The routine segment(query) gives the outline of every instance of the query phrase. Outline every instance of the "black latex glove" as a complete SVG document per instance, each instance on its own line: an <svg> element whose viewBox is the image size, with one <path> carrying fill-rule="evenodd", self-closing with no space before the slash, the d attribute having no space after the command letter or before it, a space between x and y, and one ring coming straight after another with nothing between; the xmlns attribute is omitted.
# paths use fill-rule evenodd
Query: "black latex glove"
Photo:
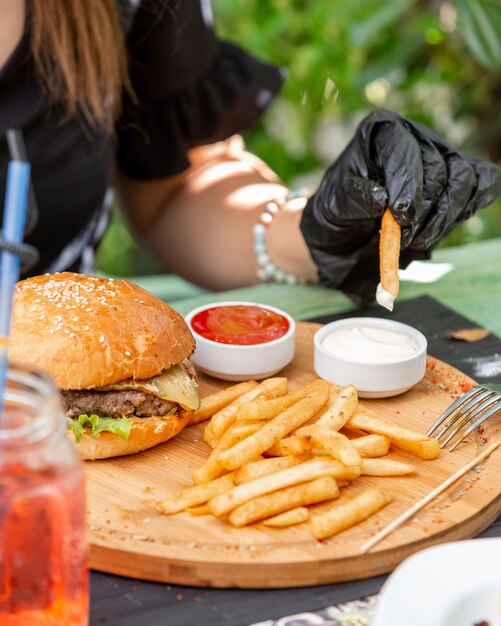
<svg viewBox="0 0 501 626"><path fill-rule="evenodd" d="M378 252L381 217L386 207L390 208L395 219L402 228L400 267L406 267L411 260L429 258L432 248L457 222L468 219L476 210L492 203L501 193L501 172L494 164L472 158L459 152L424 126L385 110L378 110L366 117L359 125L353 139L335 163L327 170L317 191L308 201L301 222L301 229L318 269L320 281L329 286L338 288L363 304L373 299L379 278L379 259Z"/></svg>

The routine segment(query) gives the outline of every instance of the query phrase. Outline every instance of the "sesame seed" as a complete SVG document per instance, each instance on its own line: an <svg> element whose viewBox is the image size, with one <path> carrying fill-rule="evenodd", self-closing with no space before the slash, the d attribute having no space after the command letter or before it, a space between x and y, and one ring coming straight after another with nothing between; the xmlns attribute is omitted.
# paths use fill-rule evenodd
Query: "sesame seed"
<svg viewBox="0 0 501 626"><path fill-rule="evenodd" d="M100 336L99 341L100 343L104 343L104 336Z"/></svg>

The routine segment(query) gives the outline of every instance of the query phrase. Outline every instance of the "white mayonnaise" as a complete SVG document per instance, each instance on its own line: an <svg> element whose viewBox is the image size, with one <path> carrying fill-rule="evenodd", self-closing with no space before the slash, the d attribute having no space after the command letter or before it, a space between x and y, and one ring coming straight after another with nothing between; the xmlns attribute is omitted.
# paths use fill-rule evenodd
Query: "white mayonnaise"
<svg viewBox="0 0 501 626"><path fill-rule="evenodd" d="M376 299L377 303L390 311L393 311L395 297L392 294L384 289L380 282L377 286L376 295Z"/></svg>
<svg viewBox="0 0 501 626"><path fill-rule="evenodd" d="M351 361L370 363L385 363L397 361L411 357L418 351L418 345L414 339L408 335L398 332L381 328L357 325L359 326L340 328L327 335L323 341L322 345L325 350L335 356Z"/></svg>

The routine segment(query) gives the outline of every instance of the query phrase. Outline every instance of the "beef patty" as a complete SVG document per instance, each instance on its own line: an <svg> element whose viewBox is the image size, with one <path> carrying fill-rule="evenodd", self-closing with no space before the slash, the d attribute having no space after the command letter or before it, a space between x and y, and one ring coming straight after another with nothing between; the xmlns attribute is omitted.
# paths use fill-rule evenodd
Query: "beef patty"
<svg viewBox="0 0 501 626"><path fill-rule="evenodd" d="M94 414L104 417L111 417L120 418L126 416L146 417L155 416L163 416L170 412L178 404L138 390L105 391L95 391L91 390L73 391L62 390L63 407L68 417L77 417L83 414Z"/></svg>

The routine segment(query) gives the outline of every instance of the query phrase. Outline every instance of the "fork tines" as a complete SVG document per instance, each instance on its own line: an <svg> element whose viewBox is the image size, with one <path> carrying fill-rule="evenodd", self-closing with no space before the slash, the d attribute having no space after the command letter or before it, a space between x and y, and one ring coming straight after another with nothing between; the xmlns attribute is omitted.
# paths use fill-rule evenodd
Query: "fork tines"
<svg viewBox="0 0 501 626"><path fill-rule="evenodd" d="M445 437L440 447L444 448L459 432L459 438L450 449L452 451L471 433L486 420L501 409L501 385L480 385L472 388L463 394L455 401L449 407L436 421L426 433L429 437L441 426L440 431L434 437L438 440ZM466 430L461 430L467 426Z"/></svg>

